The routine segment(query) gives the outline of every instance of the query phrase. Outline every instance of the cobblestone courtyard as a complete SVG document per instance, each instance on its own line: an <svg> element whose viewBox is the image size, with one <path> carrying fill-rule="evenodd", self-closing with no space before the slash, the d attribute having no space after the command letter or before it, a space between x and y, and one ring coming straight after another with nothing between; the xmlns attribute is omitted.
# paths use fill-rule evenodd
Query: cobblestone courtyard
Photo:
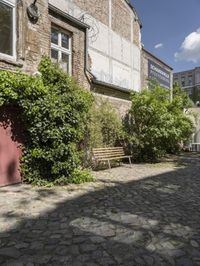
<svg viewBox="0 0 200 266"><path fill-rule="evenodd" d="M176 162L167 162L154 165L144 164L135 165L131 167L125 165L108 170L94 173L97 181L93 183L48 189L42 188L36 188L26 185L20 185L0 188L0 265L29 265L67 265L71 266L120 265L129 266L156 265L160 266L164 265L191 266L200 264L200 157L194 155L190 157L183 156Z"/></svg>

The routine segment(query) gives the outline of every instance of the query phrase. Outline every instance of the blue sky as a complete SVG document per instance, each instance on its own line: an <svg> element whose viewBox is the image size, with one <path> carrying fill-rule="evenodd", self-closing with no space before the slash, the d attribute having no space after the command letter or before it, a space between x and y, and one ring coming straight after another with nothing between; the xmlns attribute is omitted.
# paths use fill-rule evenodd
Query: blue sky
<svg viewBox="0 0 200 266"><path fill-rule="evenodd" d="M139 16L142 22L143 27L142 30L142 41L145 48L174 68L174 72L190 69L200 65L200 0L130 0L136 9Z"/></svg>

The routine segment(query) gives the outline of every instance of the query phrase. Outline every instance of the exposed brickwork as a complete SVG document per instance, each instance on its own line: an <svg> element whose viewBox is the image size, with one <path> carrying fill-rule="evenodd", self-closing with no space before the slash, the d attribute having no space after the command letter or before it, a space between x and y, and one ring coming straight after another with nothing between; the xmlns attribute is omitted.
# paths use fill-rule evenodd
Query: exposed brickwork
<svg viewBox="0 0 200 266"><path fill-rule="evenodd" d="M107 25L109 25L109 0L74 0L74 2L78 7L87 12L97 19L98 20Z"/></svg>
<svg viewBox="0 0 200 266"><path fill-rule="evenodd" d="M109 101L112 105L113 107L119 115L120 117L124 117L130 109L131 105L131 101L113 97L99 94L96 93L94 94L97 104L103 101Z"/></svg>
<svg viewBox="0 0 200 266"><path fill-rule="evenodd" d="M136 46L140 47L141 45L141 36L140 29L140 25L137 19L134 19L133 22L133 41Z"/></svg>
<svg viewBox="0 0 200 266"><path fill-rule="evenodd" d="M29 0L25 0L20 2L17 8L17 49L17 58L15 62L14 59L5 60L0 57L0 69L8 69L13 71L20 68L23 71L27 73L32 74L37 71L37 66L41 59L44 54L50 55L50 51L51 43L50 39L51 33L51 22L70 32L72 36L72 73L73 75L83 87L89 88L89 84L86 77L84 72L85 52L85 32L82 30L73 26L69 22L61 20L63 18L56 18L49 14L48 9L48 0L41 0L37 2L38 9L41 15L37 23L35 24L31 23L28 18L26 9L30 2Z"/></svg>
<svg viewBox="0 0 200 266"><path fill-rule="evenodd" d="M72 74L74 78L78 81L80 85L88 89L90 88L90 85L87 79L84 71L85 65L85 32L82 30L75 27L68 22L62 19L61 17L57 16L50 15L50 20L52 24L56 25L62 29L67 31L67 32L71 33L72 39Z"/></svg>
<svg viewBox="0 0 200 266"><path fill-rule="evenodd" d="M163 68L167 71L171 73L172 76L172 70L159 60L145 51L146 50L142 50L141 67L141 75L142 89L144 89L148 88L148 60L150 60L154 62Z"/></svg>
<svg viewBox="0 0 200 266"><path fill-rule="evenodd" d="M3 60L0 56L0 69L6 69L15 70L20 68L23 71L31 74L37 71L38 64L44 54L50 55L51 41L50 42L51 28L51 22L71 33L72 39L72 74L82 87L90 88L90 85L87 79L84 71L85 67L84 63L85 61L85 32L68 21L54 14L49 14L48 7L48 0L38 0L37 4L40 14L39 21L35 24L30 22L27 16L27 8L30 4L30 0L19 0L17 7L17 48L16 46L17 56L16 61L12 60ZM111 26L114 31L131 42L131 37L133 34L133 40L136 45L140 47L140 32L139 23L134 20L134 14L124 0L112 0L112 13L111 11L112 17ZM72 2L84 11L87 12L106 25L109 25L109 0L73 0ZM114 98L111 93L109 95L117 109L122 110L119 114L124 113L124 107L118 107L123 105L127 106L123 100L120 102L120 98L125 99L126 97L123 93L115 92ZM134 21L133 25L130 24Z"/></svg>
<svg viewBox="0 0 200 266"><path fill-rule="evenodd" d="M124 0L112 0L112 29L123 37L131 41L131 20L132 12Z"/></svg>
<svg viewBox="0 0 200 266"><path fill-rule="evenodd" d="M50 22L48 14L48 2L44 0L42 2L41 0L37 3L40 14L41 14L39 19L37 23L35 24L31 23L28 18L26 14L26 9L27 7L30 3L30 1L26 0L23 5L23 20L24 18L23 25L23 33L22 31L23 40L21 40L23 45L23 58L24 62L23 66L23 70L29 73L34 73L37 69L38 63L40 62L42 55L46 54L48 55L49 54L50 42ZM20 37L20 32L19 35Z"/></svg>

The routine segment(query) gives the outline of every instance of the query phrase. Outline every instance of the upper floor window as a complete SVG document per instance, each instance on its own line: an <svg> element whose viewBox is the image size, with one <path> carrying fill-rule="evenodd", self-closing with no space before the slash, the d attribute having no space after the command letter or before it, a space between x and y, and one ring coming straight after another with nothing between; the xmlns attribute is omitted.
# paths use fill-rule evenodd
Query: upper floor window
<svg viewBox="0 0 200 266"><path fill-rule="evenodd" d="M15 56L15 11L14 0L0 0L0 54L1 54L9 56Z"/></svg>
<svg viewBox="0 0 200 266"><path fill-rule="evenodd" d="M53 62L59 64L63 70L70 74L71 74L71 38L68 33L53 27L51 30L51 57Z"/></svg>
<svg viewBox="0 0 200 266"><path fill-rule="evenodd" d="M191 74L189 77L188 75L188 84L189 86L193 85L193 78Z"/></svg>
<svg viewBox="0 0 200 266"><path fill-rule="evenodd" d="M181 86L183 86L184 88L185 84L185 77L181 77Z"/></svg>

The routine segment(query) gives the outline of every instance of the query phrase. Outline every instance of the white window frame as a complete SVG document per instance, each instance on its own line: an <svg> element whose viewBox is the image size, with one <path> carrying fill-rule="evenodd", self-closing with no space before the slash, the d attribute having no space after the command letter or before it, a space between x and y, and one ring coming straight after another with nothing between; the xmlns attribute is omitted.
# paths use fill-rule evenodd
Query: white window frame
<svg viewBox="0 0 200 266"><path fill-rule="evenodd" d="M51 49L58 51L58 65L61 60L62 53L68 55L69 57L69 64L68 68L69 68L67 73L71 75L72 73L72 40L71 35L66 31L60 28L53 25L51 26L51 30L54 29L57 31L58 31L58 45L51 42ZM69 49L62 47L62 33L66 34L68 36L69 40Z"/></svg>
<svg viewBox="0 0 200 266"><path fill-rule="evenodd" d="M12 35L13 39L11 40L13 40L12 47L12 55L5 54L0 52L0 58L7 59L12 59L16 60L16 7L15 0L0 0L0 3L2 3L12 8L12 17L13 19L12 24L13 30Z"/></svg>

